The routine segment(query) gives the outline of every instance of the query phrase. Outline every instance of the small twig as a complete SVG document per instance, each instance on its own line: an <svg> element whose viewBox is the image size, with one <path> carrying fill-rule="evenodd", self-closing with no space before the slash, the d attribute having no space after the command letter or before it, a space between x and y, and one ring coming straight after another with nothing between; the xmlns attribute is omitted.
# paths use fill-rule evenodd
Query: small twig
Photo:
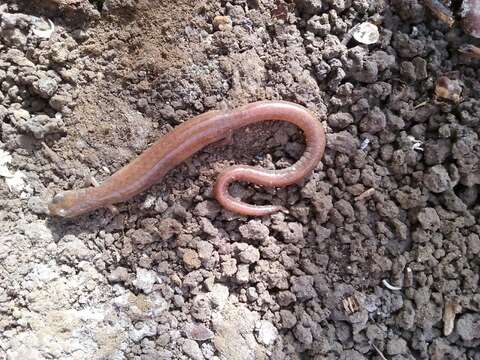
<svg viewBox="0 0 480 360"><path fill-rule="evenodd" d="M424 101L420 103L415 106L414 105L414 109L417 109L424 106L428 104L428 103L427 99L426 101Z"/></svg>
<svg viewBox="0 0 480 360"><path fill-rule="evenodd" d="M375 188L369 188L369 189L365 191L359 195L355 198L355 201L359 201L370 197L375 193Z"/></svg>
<svg viewBox="0 0 480 360"><path fill-rule="evenodd" d="M386 279L383 279L382 282L385 287L390 290L395 291L399 291L403 288L395 286L394 286L389 283Z"/></svg>
<svg viewBox="0 0 480 360"><path fill-rule="evenodd" d="M42 140L41 144L45 152L45 153L53 162L58 164L59 163L62 161L60 157L44 142Z"/></svg>
<svg viewBox="0 0 480 360"><path fill-rule="evenodd" d="M454 323L456 315L462 311L462 307L456 302L451 301L446 303L444 310L443 316L444 326L444 335L446 336L450 335L453 331L454 327Z"/></svg>
<svg viewBox="0 0 480 360"><path fill-rule="evenodd" d="M378 348L375 344L371 343L371 345L376 351L378 353L382 360L388 360Z"/></svg>

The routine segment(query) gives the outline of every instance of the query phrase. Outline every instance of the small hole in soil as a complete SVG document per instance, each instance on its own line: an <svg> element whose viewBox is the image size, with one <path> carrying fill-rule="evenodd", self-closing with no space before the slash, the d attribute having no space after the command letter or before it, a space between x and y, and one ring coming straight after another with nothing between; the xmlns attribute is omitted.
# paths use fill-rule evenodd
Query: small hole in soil
<svg viewBox="0 0 480 360"><path fill-rule="evenodd" d="M89 0L90 2L91 3L96 6L96 7L100 12L103 8L103 7L105 0Z"/></svg>

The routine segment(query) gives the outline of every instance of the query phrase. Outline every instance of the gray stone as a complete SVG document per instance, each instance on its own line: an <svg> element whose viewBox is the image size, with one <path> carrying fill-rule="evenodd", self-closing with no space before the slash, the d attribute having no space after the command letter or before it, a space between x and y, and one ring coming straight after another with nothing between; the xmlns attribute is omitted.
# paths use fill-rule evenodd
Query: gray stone
<svg viewBox="0 0 480 360"><path fill-rule="evenodd" d="M33 88L35 92L43 98L48 99L49 99L54 95L58 88L58 84L56 80L52 78L48 77L42 77L37 81L33 83Z"/></svg>
<svg viewBox="0 0 480 360"><path fill-rule="evenodd" d="M341 130L352 124L354 120L353 116L349 113L344 112L340 112L338 113L334 113L329 116L327 120L330 127L334 129L339 129Z"/></svg>
<svg viewBox="0 0 480 360"><path fill-rule="evenodd" d="M250 220L247 224L241 225L239 228L240 233L245 239L254 240L258 240L262 241L267 239L269 235L269 231L268 227L263 224L260 220Z"/></svg>
<svg viewBox="0 0 480 360"><path fill-rule="evenodd" d="M327 134L327 147L335 151L347 154L347 155L351 155L355 153L359 145L358 139L353 137L348 131L342 131L337 133Z"/></svg>
<svg viewBox="0 0 480 360"><path fill-rule="evenodd" d="M424 177L424 184L431 192L436 193L441 193L451 188L451 180L449 175L447 171L444 166L440 165L436 165L428 169Z"/></svg>
<svg viewBox="0 0 480 360"><path fill-rule="evenodd" d="M190 359L195 360L203 360L204 358L203 354L197 342L193 340L189 339L185 339L183 342L182 346L182 350Z"/></svg>
<svg viewBox="0 0 480 360"><path fill-rule="evenodd" d="M427 207L423 209L418 213L417 218L420 223L425 230L429 230L434 231L438 230L440 228L441 222L439 217L435 209Z"/></svg>
<svg viewBox="0 0 480 360"><path fill-rule="evenodd" d="M305 301L311 299L317 295L315 290L313 286L314 282L314 278L309 275L302 275L304 276L292 277L291 282L292 283L291 290L295 294L297 299L301 301Z"/></svg>
<svg viewBox="0 0 480 360"><path fill-rule="evenodd" d="M129 332L129 337L135 342L139 342L146 337L155 336L157 333L157 325L155 321L148 321L136 325L136 327L130 331Z"/></svg>
<svg viewBox="0 0 480 360"><path fill-rule="evenodd" d="M190 323L185 326L185 333L188 338L194 340L199 341L203 341L208 340L214 337L214 333L208 328L205 325L201 324L194 324Z"/></svg>
<svg viewBox="0 0 480 360"><path fill-rule="evenodd" d="M239 253L238 257L241 263L250 264L257 262L260 258L260 253L258 249L253 246L249 245L248 245Z"/></svg>
<svg viewBox="0 0 480 360"><path fill-rule="evenodd" d="M369 133L374 134L386 128L386 117L384 113L378 107L374 107L360 122L360 127L361 131Z"/></svg>
<svg viewBox="0 0 480 360"><path fill-rule="evenodd" d="M393 338L388 341L386 349L388 355L393 355L402 354L406 353L408 349L407 344L407 342L402 338Z"/></svg>
<svg viewBox="0 0 480 360"><path fill-rule="evenodd" d="M87 248L87 247L81 240L76 237L72 235L67 235L61 240L61 244L59 247L59 252L64 260L78 261L79 260L86 260L90 259L93 254L91 250Z"/></svg>
<svg viewBox="0 0 480 360"><path fill-rule="evenodd" d="M71 96L69 95L62 95L56 94L51 97L49 104L53 109L58 111L61 112L65 110L72 102L73 101Z"/></svg>
<svg viewBox="0 0 480 360"><path fill-rule="evenodd" d="M465 341L471 341L476 339L480 339L480 314L466 313L459 317L457 323L455 327L457 332L461 338Z"/></svg>
<svg viewBox="0 0 480 360"><path fill-rule="evenodd" d="M62 119L58 118L50 118L49 116L41 114L43 115L37 115L28 119L22 119L15 122L15 126L21 130L31 133L35 138L39 139L43 139L47 135L63 131L64 127L64 123Z"/></svg>

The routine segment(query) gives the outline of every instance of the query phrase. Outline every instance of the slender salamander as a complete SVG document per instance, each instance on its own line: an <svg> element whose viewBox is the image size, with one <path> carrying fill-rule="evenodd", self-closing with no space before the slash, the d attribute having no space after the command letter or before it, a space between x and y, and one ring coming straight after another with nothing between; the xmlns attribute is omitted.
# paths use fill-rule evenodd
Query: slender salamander
<svg viewBox="0 0 480 360"><path fill-rule="evenodd" d="M61 192L54 196L49 206L50 215L68 218L74 217L94 210L128 200L160 181L172 169L206 146L226 138L235 130L254 123L270 120L280 120L292 123L303 130L306 141L306 147L303 155L296 163L287 168L279 170L269 170L243 165L231 166L220 174L214 186L214 194L217 200L224 208L241 215L260 216L271 214L282 209L279 205L253 205L245 203L231 196L228 191L229 184L235 181L244 181L263 186L274 187L284 187L298 182L310 173L322 158L326 146L325 132L320 122L303 106L284 101L260 101L248 104L232 110L220 111L210 111L195 117L183 123L154 143L139 156L108 178L99 186Z"/></svg>

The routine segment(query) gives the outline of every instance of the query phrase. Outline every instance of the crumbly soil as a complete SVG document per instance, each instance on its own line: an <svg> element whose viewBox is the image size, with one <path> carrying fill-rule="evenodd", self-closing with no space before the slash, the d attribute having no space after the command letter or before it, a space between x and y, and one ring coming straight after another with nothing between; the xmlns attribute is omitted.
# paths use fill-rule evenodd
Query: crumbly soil
<svg viewBox="0 0 480 360"><path fill-rule="evenodd" d="M480 359L480 62L456 51L461 44L479 42L456 27L450 28L431 15L420 0L240 0L224 1L104 0L101 10L84 0L0 0L0 359L143 359L245 360L264 359L392 359ZM294 127L278 122L253 126L234 134L233 143L209 146L169 174L161 183L118 207L118 214L103 209L72 220L52 219L45 206L57 191L88 186L92 178L101 182L176 125L210 109L225 109L262 99L284 99L303 105L315 113L327 131L327 151L314 173L298 185L282 189L261 189L248 184L234 184L229 191L249 202L283 204L289 211L262 218L241 217L221 209L212 196L212 186L220 170L231 164L247 164L282 169L300 157L304 147L302 134ZM374 45L362 45L352 37L356 25L367 20L379 26L380 38ZM462 91L450 100L435 96L436 82L444 75ZM47 36L32 30L49 27L37 17L53 20L55 31Z"/></svg>

